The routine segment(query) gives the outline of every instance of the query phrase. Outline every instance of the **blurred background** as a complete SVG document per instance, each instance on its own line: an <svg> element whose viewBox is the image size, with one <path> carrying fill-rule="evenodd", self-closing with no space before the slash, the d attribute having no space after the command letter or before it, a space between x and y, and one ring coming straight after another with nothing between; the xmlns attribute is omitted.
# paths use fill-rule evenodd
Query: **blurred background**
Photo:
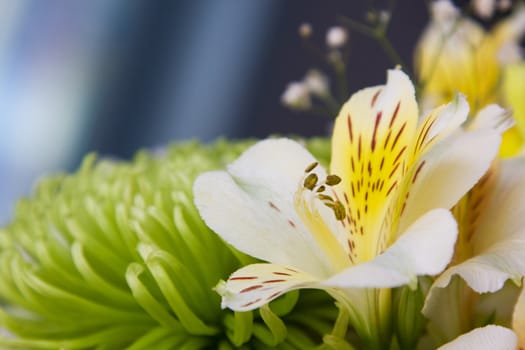
<svg viewBox="0 0 525 350"><path fill-rule="evenodd" d="M309 22L313 28L313 42L323 50L326 30L337 23L341 15L361 21L371 1L239 0L180 0L176 1L102 0L79 1L61 0L0 0L0 225L8 222L16 198L28 195L39 177L61 171L74 171L87 152L95 151L101 155L129 159L140 148L157 148L172 142L190 139L209 141L219 138L264 137L275 133L310 136L327 134L330 116L318 117L293 112L281 106L280 97L288 82L301 79L309 68L316 67L329 71L326 63L305 51L297 32L300 23ZM349 38L350 57L347 78L350 93L368 85L383 83L386 70L393 65L376 42L352 31ZM414 46L428 18L424 1L399 0L396 5L388 36L410 66Z"/></svg>

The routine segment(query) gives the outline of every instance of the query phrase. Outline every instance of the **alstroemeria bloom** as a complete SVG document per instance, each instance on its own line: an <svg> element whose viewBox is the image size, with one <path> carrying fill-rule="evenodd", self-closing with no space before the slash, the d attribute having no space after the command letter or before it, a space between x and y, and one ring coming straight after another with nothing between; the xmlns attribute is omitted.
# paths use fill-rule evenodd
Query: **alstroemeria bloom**
<svg viewBox="0 0 525 350"><path fill-rule="evenodd" d="M194 190L196 204L206 223L225 240L241 251L268 262L246 266L233 273L226 282L221 282L216 288L223 298L222 305L239 311L254 309L271 301L289 290L301 288L324 288L348 309L351 323L369 348L380 348L388 341L390 296L388 288L409 284L415 287L418 275L433 275L442 271L451 259L457 233L456 222L448 210L479 180L496 154L500 140L499 132L485 128L467 132L460 127L468 115L468 105L461 95L449 104L439 107L420 120L413 85L405 74L398 70L390 70L386 85L364 89L354 94L343 107L336 121L332 141L332 156L329 175L301 145L288 139L272 139L259 142L244 153L224 171L205 173L195 181Z"/></svg>
<svg viewBox="0 0 525 350"><path fill-rule="evenodd" d="M525 206L523 202L525 195L525 160L521 158L513 158L496 163L458 205L454 210L459 226L459 234L454 258L449 268L437 278L428 295L424 311L431 321L438 325L444 341L471 328L480 322L479 316L484 320L488 317L499 318L496 312L511 308L515 298L506 295L497 299L497 304L485 301L483 316L479 314L480 293L505 293L502 289L506 281L511 280L519 286L525 273ZM451 278L456 275L462 278L466 284ZM442 304L446 303L451 306L444 311ZM502 318L501 322L509 323L509 319ZM523 318L518 311L515 316Z"/></svg>

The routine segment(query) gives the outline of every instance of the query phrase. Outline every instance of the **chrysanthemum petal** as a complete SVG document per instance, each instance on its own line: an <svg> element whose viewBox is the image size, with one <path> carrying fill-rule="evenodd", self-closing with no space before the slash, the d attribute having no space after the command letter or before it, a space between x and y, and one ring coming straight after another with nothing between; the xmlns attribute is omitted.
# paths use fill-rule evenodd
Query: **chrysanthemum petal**
<svg viewBox="0 0 525 350"><path fill-rule="evenodd" d="M490 325L482 328L478 328L457 338L451 342L442 346L437 350L515 350L517 344L516 335L510 329L500 326Z"/></svg>
<svg viewBox="0 0 525 350"><path fill-rule="evenodd" d="M312 286L317 280L310 275L297 269L275 264L252 264L238 270L231 275L228 280L219 282L215 289L222 297L222 307L231 309L237 311L246 311L255 309L264 305L290 290Z"/></svg>
<svg viewBox="0 0 525 350"><path fill-rule="evenodd" d="M451 213L443 208L430 211L419 219L389 248L382 254L370 261L351 267L321 283L321 285L346 288L351 287L370 287L375 288L400 286L407 284L415 286L417 275L433 275L442 271L447 265L452 257L457 234L457 225Z"/></svg>

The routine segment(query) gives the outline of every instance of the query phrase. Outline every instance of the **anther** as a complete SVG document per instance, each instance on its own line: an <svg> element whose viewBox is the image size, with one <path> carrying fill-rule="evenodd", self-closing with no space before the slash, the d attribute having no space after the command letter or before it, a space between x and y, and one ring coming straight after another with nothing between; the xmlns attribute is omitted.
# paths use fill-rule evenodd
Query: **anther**
<svg viewBox="0 0 525 350"><path fill-rule="evenodd" d="M319 162L315 162L311 164L305 169L305 173L309 173L310 172L317 167L318 163Z"/></svg>
<svg viewBox="0 0 525 350"><path fill-rule="evenodd" d="M340 201L336 201L334 202L334 206L333 208L335 216L337 220L344 220L346 217L346 211L344 206Z"/></svg>
<svg viewBox="0 0 525 350"><path fill-rule="evenodd" d="M308 189L311 190L315 187L318 181L318 176L314 173L310 173L304 180L303 187Z"/></svg>
<svg viewBox="0 0 525 350"><path fill-rule="evenodd" d="M326 178L326 182L325 180L326 185L331 186L333 186L338 184L341 182L341 178L339 176L335 175L328 175Z"/></svg>

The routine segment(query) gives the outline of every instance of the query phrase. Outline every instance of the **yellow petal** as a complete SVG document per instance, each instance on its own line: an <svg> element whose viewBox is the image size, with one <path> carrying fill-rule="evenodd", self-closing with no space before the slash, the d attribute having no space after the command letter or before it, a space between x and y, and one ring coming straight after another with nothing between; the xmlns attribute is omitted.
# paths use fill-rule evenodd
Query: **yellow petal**
<svg viewBox="0 0 525 350"><path fill-rule="evenodd" d="M387 85L365 89L358 92L345 104L336 120L332 143L332 153L331 172L342 177L339 194L339 200L344 201L348 209L346 223L349 227L350 244L355 247L352 252L354 262L368 261L384 250L389 243L389 238L381 232L390 232L387 211L390 201L394 198L395 190L401 183L405 170L406 160L417 129L418 111L412 84L405 74L397 70L391 70L388 74Z"/></svg>
<svg viewBox="0 0 525 350"><path fill-rule="evenodd" d="M525 136L525 62L514 64L512 64L506 67L504 71L502 89L504 102L512 108L515 121L519 132L523 139Z"/></svg>

